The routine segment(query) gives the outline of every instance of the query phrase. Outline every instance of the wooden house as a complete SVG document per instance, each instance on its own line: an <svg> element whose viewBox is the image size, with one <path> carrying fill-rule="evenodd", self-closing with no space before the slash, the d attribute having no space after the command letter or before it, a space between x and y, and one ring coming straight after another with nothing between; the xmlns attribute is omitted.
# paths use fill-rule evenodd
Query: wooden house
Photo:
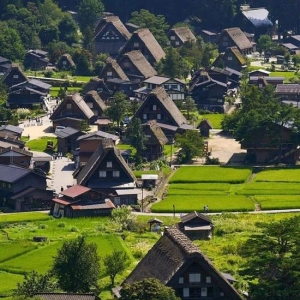
<svg viewBox="0 0 300 300"><path fill-rule="evenodd" d="M209 77L216 80L227 84L229 89L233 89L239 87L240 85L240 81L242 74L242 73L236 70L226 67L222 69L216 67L212 67L207 70L207 75L208 73Z"/></svg>
<svg viewBox="0 0 300 300"><path fill-rule="evenodd" d="M162 86L163 86L166 91L172 100L176 102L178 100L183 100L185 99L186 91L186 83L183 81L177 78L173 78L162 76L153 76L143 81L144 86L136 90L135 89L135 94L139 99L144 100L150 92L151 91L157 87Z"/></svg>
<svg viewBox="0 0 300 300"><path fill-rule="evenodd" d="M197 80L193 79L192 84L189 91L198 107L202 109L219 112L222 113L226 110L225 105L225 97L227 93L228 89L227 84L213 79L209 75L207 80L202 81L201 76Z"/></svg>
<svg viewBox="0 0 300 300"><path fill-rule="evenodd" d="M115 57L118 55L119 51L131 37L131 33L127 29L119 18L118 16L104 16L100 21L96 27L95 32L94 41L95 49L96 53L108 53L111 57Z"/></svg>
<svg viewBox="0 0 300 300"><path fill-rule="evenodd" d="M102 116L107 108L106 104L104 102L99 95L96 90L91 90L84 95L84 100L88 106L92 111L97 118Z"/></svg>
<svg viewBox="0 0 300 300"><path fill-rule="evenodd" d="M260 87L260 88L264 86L269 84L275 87L284 85L285 77L277 77L270 76L266 77L262 76L251 76L249 79L248 83L250 84L254 84Z"/></svg>
<svg viewBox="0 0 300 300"><path fill-rule="evenodd" d="M15 147L21 149L23 149L25 146L25 142L18 138L20 137L13 135L12 135L6 132L1 132L0 130L0 149L2 148L4 149L10 147Z"/></svg>
<svg viewBox="0 0 300 300"><path fill-rule="evenodd" d="M281 83L283 84L278 84L276 85L275 94L281 101L283 103L292 104L295 106L299 107L300 97L300 84L285 84Z"/></svg>
<svg viewBox="0 0 300 300"><path fill-rule="evenodd" d="M8 59L0 56L0 75L4 75L11 66L11 61Z"/></svg>
<svg viewBox="0 0 300 300"><path fill-rule="evenodd" d="M102 116L104 117L100 117L95 121L94 125L97 125L98 129L98 131L108 132L110 129L113 123L108 117L106 117Z"/></svg>
<svg viewBox="0 0 300 300"><path fill-rule="evenodd" d="M248 5L241 5L240 10L234 17L234 24L242 30L255 35L255 39L258 40L261 35L271 35L273 27L273 23L269 18L269 11L265 8L262 7L258 8L252 8Z"/></svg>
<svg viewBox="0 0 300 300"><path fill-rule="evenodd" d="M133 173L121 155L119 150L115 146L112 139L103 139L100 145L84 166L80 169L78 173L74 174L77 184L94 189L109 196L114 205L128 205L137 204L137 194L139 193L136 187L136 179Z"/></svg>
<svg viewBox="0 0 300 300"><path fill-rule="evenodd" d="M196 42L197 40L195 36L191 30L187 27L177 27L170 29L167 35L169 40L168 45L173 46L171 47L177 48L183 45L184 43L189 42Z"/></svg>
<svg viewBox="0 0 300 300"><path fill-rule="evenodd" d="M117 92L121 92L125 94L128 97L134 97L135 93L134 91L139 87L140 87L140 82L135 79L133 80L124 80L117 78L110 78L106 80L106 84L110 91L114 94Z"/></svg>
<svg viewBox="0 0 300 300"><path fill-rule="evenodd" d="M76 150L79 146L77 139L84 134L83 132L77 129L75 129L71 127L67 127L65 128L55 132L55 134L57 137L57 151L63 153L63 154L70 153L71 153Z"/></svg>
<svg viewBox="0 0 300 300"><path fill-rule="evenodd" d="M130 80L140 82L150 77L157 75L157 73L153 67L150 64L145 57L140 51L136 50L132 51L131 51L124 54L118 59L118 63L123 70L124 72Z"/></svg>
<svg viewBox="0 0 300 300"><path fill-rule="evenodd" d="M130 284L148 278L156 278L163 284L174 289L176 294L179 298L184 300L193 299L214 299L241 300L242 298L234 287L226 278L213 264L191 241L190 239L177 228L173 227L166 229L161 237L124 281L122 285Z"/></svg>
<svg viewBox="0 0 300 300"><path fill-rule="evenodd" d="M250 162L263 163L279 163L277 162L292 164L296 164L299 160L300 149L298 144L295 140L293 127L289 125L282 126L274 123L272 129L265 130L265 127L257 128L257 132L255 138L252 142L248 141L241 141L241 148L247 150L246 161ZM281 144L274 142L274 137L270 134L269 130L272 132L278 132L278 139L281 139Z"/></svg>
<svg viewBox="0 0 300 300"><path fill-rule="evenodd" d="M230 47L225 50L225 52L220 54L213 63L213 67L217 67L222 69L227 67L240 72L241 71L246 68L247 64L245 57L242 54L238 49L237 47Z"/></svg>
<svg viewBox="0 0 300 300"><path fill-rule="evenodd" d="M106 62L106 64L104 68L101 71L99 75L99 78L103 78L105 82L108 79L114 78L118 78L124 80L124 81L129 79L123 70L120 66L117 61L109 57Z"/></svg>
<svg viewBox="0 0 300 300"><path fill-rule="evenodd" d="M201 30L199 33L199 34L202 38L205 43L210 43L215 44L218 36L219 34L220 33L214 30Z"/></svg>
<svg viewBox="0 0 300 300"><path fill-rule="evenodd" d="M207 119L202 119L199 124L198 127L200 131L201 136L205 137L209 137L210 135L210 130L214 128L213 127L209 120Z"/></svg>
<svg viewBox="0 0 300 300"><path fill-rule="evenodd" d="M16 126L8 124L9 125L3 125L0 127L0 131L1 133L5 133L11 136L14 136L20 139L21 139L22 134L24 130L24 129L18 126Z"/></svg>
<svg viewBox="0 0 300 300"><path fill-rule="evenodd" d="M164 146L167 144L168 140L161 128L160 128L155 120L151 120L146 123L142 125L143 132L145 135L147 139L144 143L146 149L142 151L142 156L146 158L149 161L156 160L164 155Z"/></svg>
<svg viewBox="0 0 300 300"><path fill-rule="evenodd" d="M192 240L197 239L209 239L212 237L213 229L213 224L211 220L207 215L194 211L194 212L189 213L181 216L180 218L181 220L177 225L180 231L181 231Z"/></svg>
<svg viewBox="0 0 300 300"><path fill-rule="evenodd" d="M249 78L254 76L259 77L269 77L270 73L269 71L262 69L257 69L259 70L254 70L248 73L249 74Z"/></svg>
<svg viewBox="0 0 300 300"><path fill-rule="evenodd" d="M145 28L141 28L133 32L132 36L120 51L118 57L118 59L122 57L125 53L135 50L139 50L145 57L152 66L159 62L161 59L165 57L165 52L159 44L149 29Z"/></svg>
<svg viewBox="0 0 300 300"><path fill-rule="evenodd" d="M74 70L76 67L76 65L73 60L71 55L66 53L67 54L63 54L59 59L56 65L56 68L59 70Z"/></svg>
<svg viewBox="0 0 300 300"><path fill-rule="evenodd" d="M75 162L76 168L83 165L87 163L89 159L92 155L99 147L102 143L103 140L108 138L112 140L114 144L117 144L119 140L119 136L114 135L107 132L101 131L95 131L97 132L93 132L82 135L76 139L79 146L78 151L75 155Z"/></svg>
<svg viewBox="0 0 300 300"><path fill-rule="evenodd" d="M28 81L28 79L21 69L18 63L13 63L9 69L7 71L2 78L2 83L9 87Z"/></svg>
<svg viewBox="0 0 300 300"><path fill-rule="evenodd" d="M89 82L83 87L83 89L82 93L85 94L89 92L94 90L97 91L98 95L105 101L110 97L112 96L112 92L109 89L104 81L104 79L102 79L95 77L97 78L91 78Z"/></svg>
<svg viewBox="0 0 300 300"><path fill-rule="evenodd" d="M47 58L48 52L42 50L36 49L34 50L28 50L25 56L24 61L24 65L25 69L38 70L45 70L49 63L49 59Z"/></svg>
<svg viewBox="0 0 300 300"><path fill-rule="evenodd" d="M255 51L254 50L254 46L245 35L240 28L236 27L232 28L223 29L216 41L217 46L218 45L220 53L221 52L225 52L228 47L236 47L242 55L250 54Z"/></svg>
<svg viewBox="0 0 300 300"><path fill-rule="evenodd" d="M159 125L162 129L169 140L172 140L177 129L183 125L188 125L187 121L178 108L172 100L168 95L164 88L161 86L156 88L149 93L147 97L137 111L134 116L135 117L140 119L142 123L144 123L150 120L156 120ZM166 128L161 126L160 124L165 124L167 127L170 126L175 128L175 132Z"/></svg>
<svg viewBox="0 0 300 300"><path fill-rule="evenodd" d="M43 209L48 209L46 201L47 199L51 200L53 196L53 191L46 191L47 185L46 180L46 176L40 174L30 169L21 167L14 165L0 165L0 207L7 207L15 211L21 211Z"/></svg>
<svg viewBox="0 0 300 300"><path fill-rule="evenodd" d="M111 211L115 208L114 204L112 203L110 199L106 199L104 194L90 188L79 185L74 185L67 189L60 192L60 196L53 198L50 213L52 215L55 217L67 217L71 218L78 217L103 216L111 215Z"/></svg>
<svg viewBox="0 0 300 300"><path fill-rule="evenodd" d="M97 118L84 100L79 93L73 93L75 94L67 95L65 98L56 109L50 117L51 122L52 121L54 130L58 126L71 127L80 130L83 122L85 122L92 125Z"/></svg>
<svg viewBox="0 0 300 300"><path fill-rule="evenodd" d="M25 168L29 168L31 164L32 154L32 153L24 149L22 149L15 147L11 146L7 148L0 148L0 164L7 165L11 164L19 166Z"/></svg>

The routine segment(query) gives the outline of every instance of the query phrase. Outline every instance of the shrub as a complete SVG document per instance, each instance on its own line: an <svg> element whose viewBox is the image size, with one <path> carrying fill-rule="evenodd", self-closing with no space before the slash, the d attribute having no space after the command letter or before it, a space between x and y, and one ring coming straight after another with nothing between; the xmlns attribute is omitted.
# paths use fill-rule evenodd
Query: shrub
<svg viewBox="0 0 300 300"><path fill-rule="evenodd" d="M60 222L56 225L60 228L64 228L66 226L64 222Z"/></svg>
<svg viewBox="0 0 300 300"><path fill-rule="evenodd" d="M70 230L72 232L78 232L79 231L77 227L71 227Z"/></svg>
<svg viewBox="0 0 300 300"><path fill-rule="evenodd" d="M40 229L46 229L47 227L47 225L43 224L41 224L37 227Z"/></svg>

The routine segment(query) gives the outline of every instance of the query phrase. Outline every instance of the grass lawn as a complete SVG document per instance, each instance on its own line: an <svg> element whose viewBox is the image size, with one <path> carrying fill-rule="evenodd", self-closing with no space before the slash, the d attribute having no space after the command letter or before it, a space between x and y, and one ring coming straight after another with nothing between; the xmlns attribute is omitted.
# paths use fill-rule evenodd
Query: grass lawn
<svg viewBox="0 0 300 300"><path fill-rule="evenodd" d="M271 72L269 76L274 77L286 77L285 82L288 82L289 79L293 77L296 77L295 72L296 71L278 71L274 72Z"/></svg>
<svg viewBox="0 0 300 300"><path fill-rule="evenodd" d="M57 144L57 138L55 137L39 137L41 138L31 140L26 143L26 147L29 147L31 151L34 151L45 152L47 144L48 139L49 140L53 141L53 145L56 146Z"/></svg>
<svg viewBox="0 0 300 300"><path fill-rule="evenodd" d="M242 211L254 211L254 202L250 199L245 196L241 195L218 195L214 194L208 195L204 194L199 195L170 195L165 199L155 204L151 208L151 212L164 212L173 213L173 204L177 212L183 212L198 211L202 212L205 205L208 205L210 213L211 212Z"/></svg>
<svg viewBox="0 0 300 300"><path fill-rule="evenodd" d="M223 121L224 115L225 114L206 114L204 115L199 115L198 120L207 119L209 120L213 127L213 129L222 129L221 124L222 119Z"/></svg>
<svg viewBox="0 0 300 300"><path fill-rule="evenodd" d="M52 87L50 91L51 98L52 97L57 97L58 95L58 93L60 89L60 87ZM76 92L82 90L82 88L80 87L68 87L68 90L66 91L71 92Z"/></svg>
<svg viewBox="0 0 300 300"><path fill-rule="evenodd" d="M117 144L117 148L120 150L131 150L131 154L133 157L136 153L136 149L131 146L132 145L126 144Z"/></svg>
<svg viewBox="0 0 300 300"><path fill-rule="evenodd" d="M266 168L266 169L260 172L256 175L254 180L257 182L263 181L282 182L300 182L300 168L274 168L270 169Z"/></svg>
<svg viewBox="0 0 300 300"><path fill-rule="evenodd" d="M185 167L180 167L172 177L170 183L215 183L242 183L246 181L252 173L251 168L241 168L214 166L215 167L209 166L189 167L183 166Z"/></svg>
<svg viewBox="0 0 300 300"><path fill-rule="evenodd" d="M0 283L1 281L0 288L0 296L1 298L7 296L11 294L14 289L16 289L17 283L22 282L23 280L23 276L18 274L13 274L1 271L0 272Z"/></svg>

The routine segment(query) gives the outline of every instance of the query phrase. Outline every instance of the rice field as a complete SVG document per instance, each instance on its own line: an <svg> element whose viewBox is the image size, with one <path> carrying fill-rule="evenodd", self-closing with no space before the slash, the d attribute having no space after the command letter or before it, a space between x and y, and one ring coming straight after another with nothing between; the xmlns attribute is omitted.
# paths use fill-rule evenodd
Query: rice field
<svg viewBox="0 0 300 300"><path fill-rule="evenodd" d="M260 172L256 175L254 180L257 182L300 182L300 168L275 168L271 169L266 169Z"/></svg>

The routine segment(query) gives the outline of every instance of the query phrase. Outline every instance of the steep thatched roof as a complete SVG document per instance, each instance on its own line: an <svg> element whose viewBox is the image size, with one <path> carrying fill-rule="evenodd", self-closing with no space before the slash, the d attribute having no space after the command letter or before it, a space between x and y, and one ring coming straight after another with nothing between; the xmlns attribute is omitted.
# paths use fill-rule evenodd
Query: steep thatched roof
<svg viewBox="0 0 300 300"><path fill-rule="evenodd" d="M136 178L135 176L123 158L119 150L115 146L111 138L104 138L101 144L91 157L84 167L80 170L76 177L78 183L76 184L85 185L89 179L94 173L97 169L100 164L105 158L108 154L112 154L119 163L122 169L124 170L128 177L132 182L136 182Z"/></svg>
<svg viewBox="0 0 300 300"><path fill-rule="evenodd" d="M157 73L142 53L138 50L134 50L126 53L121 57L119 61L120 63L126 58L130 60L131 62L139 71L145 78L148 78L157 75Z"/></svg>
<svg viewBox="0 0 300 300"><path fill-rule="evenodd" d="M67 53L65 54L63 54L59 60L59 61L63 59L66 59L72 67L75 67L76 65L73 60L71 55Z"/></svg>
<svg viewBox="0 0 300 300"><path fill-rule="evenodd" d="M86 101L86 99L90 99L103 111L105 111L107 108L106 104L104 102L99 95L96 90L92 90L88 92L87 92L84 98Z"/></svg>
<svg viewBox="0 0 300 300"><path fill-rule="evenodd" d="M12 63L11 66L3 76L2 78L2 82L6 84L6 82L12 73L17 74L20 76L19 82L26 81L28 81L28 79L25 74L22 70L18 63Z"/></svg>
<svg viewBox="0 0 300 300"><path fill-rule="evenodd" d="M156 120L151 120L146 123L141 125L145 128L145 127L149 128L153 135L156 139L158 143L162 146L165 146L163 145L167 144L168 140L161 128L157 123Z"/></svg>
<svg viewBox="0 0 300 300"><path fill-rule="evenodd" d="M104 67L100 73L99 78L104 78L108 77L106 75L107 71L112 69L117 75L118 77L119 78L123 80L129 80L127 76L122 69L116 60L115 60L110 57L108 57L106 63L105 67Z"/></svg>
<svg viewBox="0 0 300 300"><path fill-rule="evenodd" d="M110 95L109 90L104 81L105 80L95 77L93 78L91 78L89 82L83 87L83 89L82 93L85 94L90 91L93 90L99 91L98 90L100 89L105 93Z"/></svg>
<svg viewBox="0 0 300 300"><path fill-rule="evenodd" d="M126 284L130 284L134 282L139 281L145 278L156 278L167 286L170 281L184 266L189 264L192 262L196 262L201 270L202 270L207 274L212 277L212 281L214 281L224 293L226 299L241 300L242 298L234 288L215 267L212 263L191 241L188 237L181 232L178 228L173 227L165 229L164 235L160 238L152 248L140 262L132 272L125 280L122 285Z"/></svg>
<svg viewBox="0 0 300 300"><path fill-rule="evenodd" d="M174 34L177 35L180 40L184 43L188 41L196 41L196 38L192 31L187 27L179 27L175 28L172 28L168 34L168 36L170 36Z"/></svg>
<svg viewBox="0 0 300 300"><path fill-rule="evenodd" d="M186 119L182 114L178 108L169 96L163 87L162 88L161 86L156 88L149 93L147 97L137 111L134 116L135 117L139 116L148 102L152 102L153 97L155 97L161 104L165 110L165 112L169 114L170 118L174 120L173 121L179 128L183 123L187 124L188 123Z"/></svg>
<svg viewBox="0 0 300 300"><path fill-rule="evenodd" d="M242 31L240 28L236 27L232 28L223 29L219 36L217 40L217 42L223 38L221 37L225 34L227 34L229 37L238 48L240 50L244 50L248 49L253 48L253 45Z"/></svg>
<svg viewBox="0 0 300 300"><path fill-rule="evenodd" d="M96 34L95 37L102 34L104 31L105 33L106 28L108 25L112 25L127 41L131 36L130 32L127 29L123 23L119 18L118 16L107 16L103 18L102 18L98 24L95 30Z"/></svg>

